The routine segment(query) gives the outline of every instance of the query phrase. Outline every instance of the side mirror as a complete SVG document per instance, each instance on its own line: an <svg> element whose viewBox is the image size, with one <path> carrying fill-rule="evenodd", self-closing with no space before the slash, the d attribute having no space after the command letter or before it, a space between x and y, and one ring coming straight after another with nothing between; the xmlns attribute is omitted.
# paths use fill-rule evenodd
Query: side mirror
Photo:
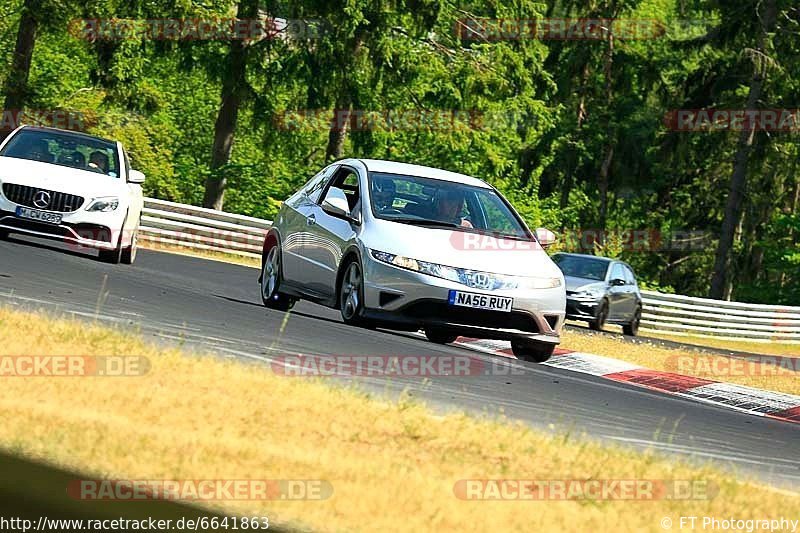
<svg viewBox="0 0 800 533"><path fill-rule="evenodd" d="M146 178L144 174L137 170L130 170L128 178L128 182L134 184L140 184L144 183Z"/></svg>
<svg viewBox="0 0 800 533"><path fill-rule="evenodd" d="M343 190L336 187L330 187L322 204L322 210L330 215L335 217L349 219L349 215L350 209L348 200Z"/></svg>
<svg viewBox="0 0 800 533"><path fill-rule="evenodd" d="M554 233L547 229L543 228L539 228L534 231L536 239L543 248L545 248L555 243L557 239Z"/></svg>
<svg viewBox="0 0 800 533"><path fill-rule="evenodd" d="M613 286L621 286L626 285L626 281L622 279L618 278L614 279L612 279L610 283L612 287Z"/></svg>

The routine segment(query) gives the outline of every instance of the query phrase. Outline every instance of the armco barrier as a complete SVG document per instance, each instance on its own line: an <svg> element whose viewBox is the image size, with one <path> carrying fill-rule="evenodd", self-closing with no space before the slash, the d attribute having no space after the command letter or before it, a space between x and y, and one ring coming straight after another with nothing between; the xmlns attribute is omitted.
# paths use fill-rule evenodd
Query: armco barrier
<svg viewBox="0 0 800 533"><path fill-rule="evenodd" d="M780 306L731 302L646 291L642 291L644 299L644 306L641 325L642 330L676 335L712 337L722 339L770 342L800 343L800 307Z"/></svg>
<svg viewBox="0 0 800 533"><path fill-rule="evenodd" d="M645 299L641 325L642 331L667 333L671 335L702 336L724 339L795 343L800 344L800 307L751 304L723 301L646 291L642 291ZM159 244L174 245L257 258L261 256L264 237L271 225L271 221L155 199L146 198L139 235L141 240Z"/></svg>
<svg viewBox="0 0 800 533"><path fill-rule="evenodd" d="M155 199L146 198L139 232L140 240L157 244L176 245L202 250L221 252L250 257L260 257L266 232L271 226L271 221Z"/></svg>

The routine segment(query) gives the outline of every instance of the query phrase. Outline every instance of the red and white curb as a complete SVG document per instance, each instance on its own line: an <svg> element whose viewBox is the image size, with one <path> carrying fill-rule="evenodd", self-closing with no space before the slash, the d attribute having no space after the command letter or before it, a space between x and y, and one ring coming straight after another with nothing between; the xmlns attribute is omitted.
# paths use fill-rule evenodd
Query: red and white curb
<svg viewBox="0 0 800 533"><path fill-rule="evenodd" d="M594 354L557 349L553 357L542 365L574 371L682 397L759 416L763 416L789 422L800 423L800 396L766 390L663 371L652 370L619 360ZM455 344L466 348L508 357L513 355L508 342L460 337Z"/></svg>

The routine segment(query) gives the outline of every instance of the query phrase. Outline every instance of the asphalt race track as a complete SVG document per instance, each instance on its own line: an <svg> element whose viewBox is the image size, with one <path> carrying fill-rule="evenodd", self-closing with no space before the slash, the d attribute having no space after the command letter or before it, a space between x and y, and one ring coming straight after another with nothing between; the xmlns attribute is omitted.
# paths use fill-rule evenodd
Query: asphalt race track
<svg viewBox="0 0 800 533"><path fill-rule="evenodd" d="M288 316L261 306L256 269L182 256L141 250L133 267L108 265L95 260L93 252L77 253L58 243L12 236L8 241L0 241L0 303L26 309L39 309L93 319L142 333L150 339L168 343L175 342L232 357L263 360L285 355L421 355L470 355L510 371L493 375L427 378L357 378L365 389L395 395L406 389L439 411L464 410L492 416L499 412L548 431L550 426L599 439L691 457L699 461L713 460L739 472L756 475L764 482L800 491L800 426L745 414L563 370L469 351L463 348L435 345L413 334L352 328L342 324L338 312L301 301Z"/></svg>

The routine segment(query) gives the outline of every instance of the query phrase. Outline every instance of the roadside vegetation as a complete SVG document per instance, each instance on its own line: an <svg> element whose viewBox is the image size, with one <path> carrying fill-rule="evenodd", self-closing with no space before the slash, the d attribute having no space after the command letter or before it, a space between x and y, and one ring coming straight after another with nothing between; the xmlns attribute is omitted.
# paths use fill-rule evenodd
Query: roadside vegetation
<svg viewBox="0 0 800 533"><path fill-rule="evenodd" d="M722 518L765 519L800 516L798 497L714 469L665 458L657 454L601 445L556 426L547 431L534 430L498 417L480 420L457 412L442 416L405 396L392 401L328 383L276 376L264 365L160 349L142 342L135 336L79 322L0 308L0 355L135 355L149 358L151 371L140 377L1 377L0 446L22 455L110 479L285 479L326 480L333 486L333 497L320 501L223 501L212 504L228 513L269 516L271 524L288 523L323 531L494 530L505 531L615 529L621 524L631 531L661 531L665 516L676 522L680 516L712 516ZM703 499L643 501L466 501L455 497L454 486L459 480L505 478L539 480L687 480L702 484Z"/></svg>

